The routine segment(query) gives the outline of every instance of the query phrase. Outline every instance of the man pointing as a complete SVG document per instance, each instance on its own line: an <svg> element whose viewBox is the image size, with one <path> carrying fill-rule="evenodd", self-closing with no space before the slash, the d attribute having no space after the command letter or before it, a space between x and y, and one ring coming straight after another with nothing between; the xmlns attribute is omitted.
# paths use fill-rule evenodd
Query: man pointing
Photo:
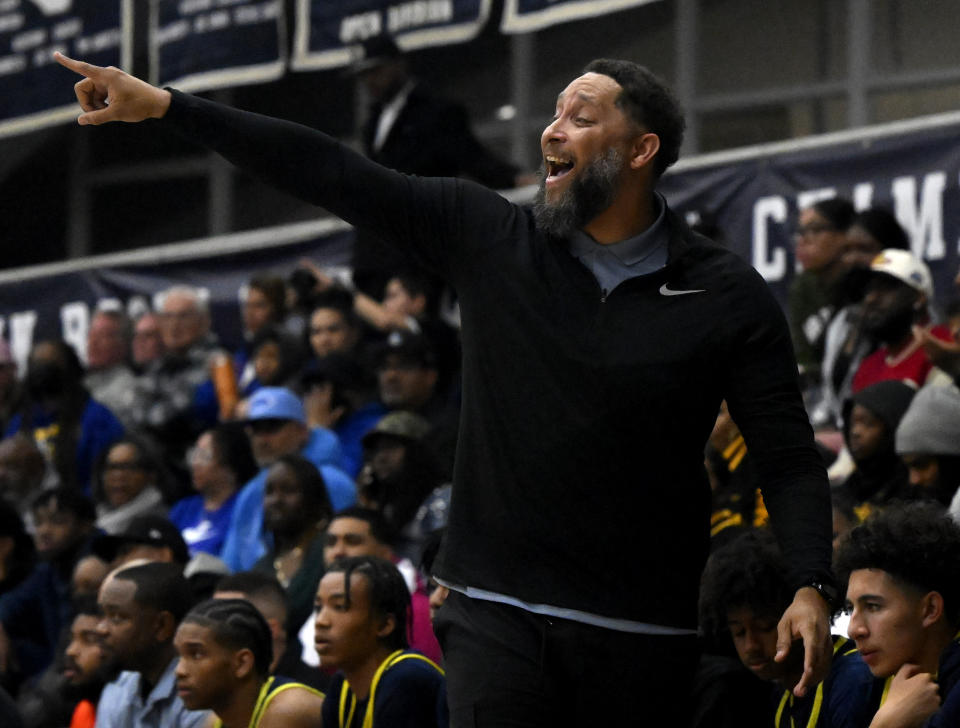
<svg viewBox="0 0 960 728"><path fill-rule="evenodd" d="M708 548L709 491L703 468L703 446L724 398L763 476L765 501L790 566L795 597L780 623L779 660L803 638L806 666L795 691L801 695L820 680L829 661L830 511L828 487L796 385L796 367L784 318L762 279L738 257L692 234L654 190L660 174L677 159L683 128L682 114L668 89L646 69L626 61L596 60L557 97L555 116L542 134L543 182L532 212L466 180L408 177L379 166L317 131L150 86L113 68L101 68L57 56L58 61L85 77L75 86L84 124L162 118L159 125L209 147L247 171L390 241L450 282L458 292L463 326L463 408L448 531L435 568L435 579L452 591L435 624L445 654L452 725L542 725L592 723L599 710L643 725L680 724L687 686L696 664L697 585Z"/></svg>

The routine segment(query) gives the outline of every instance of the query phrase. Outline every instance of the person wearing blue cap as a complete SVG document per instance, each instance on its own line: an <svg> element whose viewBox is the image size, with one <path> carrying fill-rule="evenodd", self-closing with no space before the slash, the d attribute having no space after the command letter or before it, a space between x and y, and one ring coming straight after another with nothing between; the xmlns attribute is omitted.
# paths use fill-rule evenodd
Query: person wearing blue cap
<svg viewBox="0 0 960 728"><path fill-rule="evenodd" d="M260 472L243 487L239 493L221 553L221 557L232 571L245 571L250 569L267 550L263 528L263 502L268 468L284 455L299 454L317 466L326 484L330 500L335 511L347 507L357 501L354 482L342 469L342 450L337 436L328 429L308 426L302 401L289 389L281 387L262 387L250 398L246 423L248 435Z"/></svg>

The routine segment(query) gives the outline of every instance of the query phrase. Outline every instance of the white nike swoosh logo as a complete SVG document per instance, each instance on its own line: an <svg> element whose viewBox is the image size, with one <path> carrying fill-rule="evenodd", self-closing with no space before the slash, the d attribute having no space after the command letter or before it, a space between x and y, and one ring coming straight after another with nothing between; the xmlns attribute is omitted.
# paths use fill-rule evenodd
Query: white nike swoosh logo
<svg viewBox="0 0 960 728"><path fill-rule="evenodd" d="M668 284L664 283L660 288L658 292L662 295L667 296L672 296L692 294L706 292L705 289L683 290L673 290L668 288Z"/></svg>

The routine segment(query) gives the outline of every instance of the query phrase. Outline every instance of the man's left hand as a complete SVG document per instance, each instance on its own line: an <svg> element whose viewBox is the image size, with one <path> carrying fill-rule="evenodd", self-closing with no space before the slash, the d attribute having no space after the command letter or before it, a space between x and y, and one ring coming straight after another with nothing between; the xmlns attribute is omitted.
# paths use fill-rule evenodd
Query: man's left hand
<svg viewBox="0 0 960 728"><path fill-rule="evenodd" d="M792 690L797 697L803 697L809 689L817 685L825 678L830 666L832 653L832 643L830 633L830 609L825 599L812 587L802 587L796 592L793 602L784 613L778 625L778 633L776 662L784 662L795 640L802 639L804 651L804 669L800 680Z"/></svg>

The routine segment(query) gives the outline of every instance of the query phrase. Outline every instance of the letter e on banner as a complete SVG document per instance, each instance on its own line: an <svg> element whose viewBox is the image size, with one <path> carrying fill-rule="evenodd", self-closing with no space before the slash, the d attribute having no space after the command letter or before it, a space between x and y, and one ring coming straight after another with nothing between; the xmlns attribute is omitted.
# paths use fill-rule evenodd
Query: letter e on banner
<svg viewBox="0 0 960 728"><path fill-rule="evenodd" d="M752 263L755 269L768 281L779 281L784 277L787 271L787 253L781 246L772 251L769 248L769 221L784 224L787 220L787 202L782 196L770 196L758 198L753 207L753 258Z"/></svg>

